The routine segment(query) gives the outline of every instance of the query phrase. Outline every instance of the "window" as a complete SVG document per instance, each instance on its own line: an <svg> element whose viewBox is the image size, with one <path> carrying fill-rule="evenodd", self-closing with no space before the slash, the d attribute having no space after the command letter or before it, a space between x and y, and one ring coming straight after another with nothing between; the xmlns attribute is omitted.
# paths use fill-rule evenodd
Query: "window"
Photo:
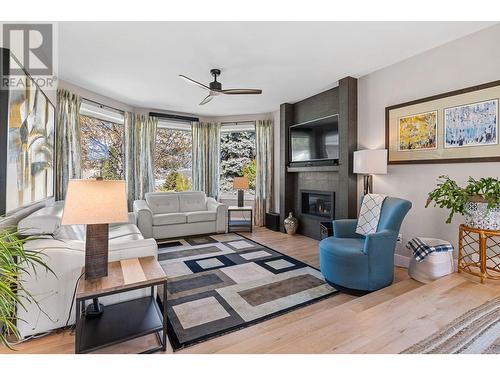
<svg viewBox="0 0 500 375"><path fill-rule="evenodd" d="M244 176L248 178L250 187L246 194L254 195L255 191L256 162L255 157L255 125L253 122L242 124L224 124L221 128L221 134L220 179L220 193L223 195L235 195L236 191L233 188L233 178L239 176Z"/></svg>
<svg viewBox="0 0 500 375"><path fill-rule="evenodd" d="M80 116L81 138L81 158L82 178L87 179L101 176L105 179L125 179L125 167L124 134L123 115L106 110L85 102L81 104Z"/></svg>
<svg viewBox="0 0 500 375"><path fill-rule="evenodd" d="M157 191L184 191L192 189L192 139L191 124L178 122L168 121L161 119L158 124L156 137L155 156L155 185Z"/></svg>

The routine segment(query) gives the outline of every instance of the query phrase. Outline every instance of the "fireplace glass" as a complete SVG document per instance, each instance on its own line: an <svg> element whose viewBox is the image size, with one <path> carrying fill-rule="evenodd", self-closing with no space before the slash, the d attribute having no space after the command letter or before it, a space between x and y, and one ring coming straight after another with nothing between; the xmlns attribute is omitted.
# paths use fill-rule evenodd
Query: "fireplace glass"
<svg viewBox="0 0 500 375"><path fill-rule="evenodd" d="M334 192L308 191L303 190L301 193L302 210L302 214L317 216L319 218L325 218L334 219Z"/></svg>

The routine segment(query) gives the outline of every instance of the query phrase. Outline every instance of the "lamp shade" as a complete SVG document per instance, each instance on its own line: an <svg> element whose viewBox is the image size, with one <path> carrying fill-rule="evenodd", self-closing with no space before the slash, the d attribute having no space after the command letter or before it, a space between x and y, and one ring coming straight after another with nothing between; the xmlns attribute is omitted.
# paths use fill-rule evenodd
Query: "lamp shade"
<svg viewBox="0 0 500 375"><path fill-rule="evenodd" d="M69 180L68 185L62 220L61 225L86 224L102 224L128 222L128 212L125 181L121 180Z"/></svg>
<svg viewBox="0 0 500 375"><path fill-rule="evenodd" d="M249 189L249 181L247 177L235 177L233 181L233 188L237 190L245 190Z"/></svg>
<svg viewBox="0 0 500 375"><path fill-rule="evenodd" d="M387 174L387 149L382 149L380 150L362 150L354 152L354 165L353 172L360 174Z"/></svg>

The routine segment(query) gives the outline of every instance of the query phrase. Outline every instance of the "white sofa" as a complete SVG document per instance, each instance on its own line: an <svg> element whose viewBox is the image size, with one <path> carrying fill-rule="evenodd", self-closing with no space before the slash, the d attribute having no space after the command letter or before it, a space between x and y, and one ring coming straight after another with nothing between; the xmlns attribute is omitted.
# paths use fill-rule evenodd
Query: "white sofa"
<svg viewBox="0 0 500 375"><path fill-rule="evenodd" d="M188 191L190 192L161 192L147 193L144 200L136 200L133 205L138 227L145 238L150 238L161 239L194 235L212 233L225 233L227 230L227 206L218 202L212 198L207 198L204 192Z"/></svg>
<svg viewBox="0 0 500 375"><path fill-rule="evenodd" d="M35 304L28 304L25 310L22 306L18 306L17 317L17 327L23 337L29 336L65 326L68 316L77 279L81 274L85 260L85 225L60 226L64 202L57 202L52 206L43 208L22 219L18 224L18 229L25 234L36 235L37 239L29 241L25 244L25 249L40 251L44 254L45 260L56 276L38 267L36 275L25 275L23 285L34 297L38 301L40 308ZM109 233L109 261L113 261L144 256L157 256L157 243L152 239L144 239L134 222L135 216L131 214L129 223L117 224L110 224ZM141 297L150 293L149 289L129 292L100 298L100 302L105 305ZM75 306L73 306L69 325L75 321Z"/></svg>

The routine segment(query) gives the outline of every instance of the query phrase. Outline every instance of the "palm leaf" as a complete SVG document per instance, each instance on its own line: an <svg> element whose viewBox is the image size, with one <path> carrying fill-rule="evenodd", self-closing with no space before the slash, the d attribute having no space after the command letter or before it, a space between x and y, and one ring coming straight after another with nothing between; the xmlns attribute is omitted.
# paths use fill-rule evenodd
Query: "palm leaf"
<svg viewBox="0 0 500 375"><path fill-rule="evenodd" d="M26 310L26 303L35 304L45 316L52 320L40 307L39 303L29 291L24 288L23 279L26 276L36 275L38 268L55 275L52 269L48 266L44 260L45 256L41 251L28 250L24 248L25 243L38 238L31 236L24 236L13 227L10 227L0 230L0 343L10 349L13 349L8 340L8 336L12 335L19 338L20 334L14 322L17 319L16 312L17 305Z"/></svg>

